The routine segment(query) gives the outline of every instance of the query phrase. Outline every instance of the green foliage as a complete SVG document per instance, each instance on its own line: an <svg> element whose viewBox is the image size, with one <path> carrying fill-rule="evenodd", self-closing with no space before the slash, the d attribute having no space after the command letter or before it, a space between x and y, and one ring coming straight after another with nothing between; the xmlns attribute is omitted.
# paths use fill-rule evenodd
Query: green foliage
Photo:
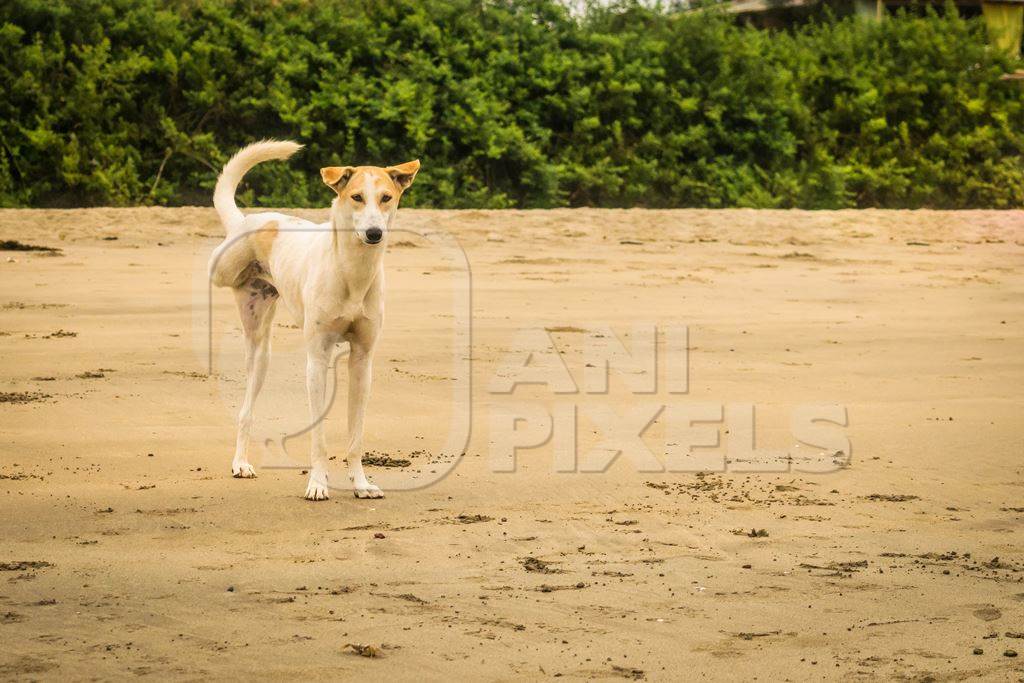
<svg viewBox="0 0 1024 683"><path fill-rule="evenodd" d="M219 167L235 149L257 138L284 137L301 140L308 148L289 164L266 164L253 171L239 197L266 205L324 205L330 194L319 182L318 167L337 164L392 164L420 157L424 169L405 205L460 207L644 206L659 207L1009 207L1024 204L1024 105L1019 88L998 78L1014 66L987 45L981 20L962 20L954 10L917 16L901 14L879 22L827 18L773 33L747 27L714 12L680 13L628 3L571 14L556 0L209 0L8 0L0 9L0 206L60 206L150 204L207 204Z"/></svg>

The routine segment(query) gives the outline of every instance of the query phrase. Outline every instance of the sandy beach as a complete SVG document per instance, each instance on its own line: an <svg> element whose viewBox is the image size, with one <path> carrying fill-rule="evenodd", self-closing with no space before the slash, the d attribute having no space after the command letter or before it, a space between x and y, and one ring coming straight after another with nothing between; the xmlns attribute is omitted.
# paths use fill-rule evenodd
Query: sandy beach
<svg viewBox="0 0 1024 683"><path fill-rule="evenodd" d="M0 210L0 238L60 251L0 251L0 679L352 677L418 681L458 672L474 680L672 680L1024 680L1024 212L677 210L401 211L387 258L387 321L376 359L366 434L370 474L388 493L382 500L357 500L341 489L323 503L304 502L306 437L295 436L283 451L254 452L258 479L231 479L235 413L243 386L240 334L229 292L214 291L212 314L205 309L204 263L222 233L213 209ZM759 459L732 458L728 440L746 427L724 417L707 458L725 465L707 472L652 471L626 452L602 472L556 472L556 440L517 452L512 471L500 471L500 416L519 409L542 417L573 406L580 459L606 435L584 416L606 409L620 415L657 403L675 407L722 406L724 416L754 406ZM688 328L688 392L638 394L614 371L607 392L556 393L548 384L496 391L525 331L543 331L576 384L584 386L587 333L608 328L629 344L637 325ZM301 333L284 309L276 318L270 377L257 409L258 428L270 441L304 427ZM793 458L792 417L802 405L841 405L849 448ZM659 462L676 441L670 410L656 418L642 437ZM328 418L328 439L341 480L344 408ZM447 254L432 237L448 234L461 249ZM324 219L327 211L300 210L302 216Z"/></svg>

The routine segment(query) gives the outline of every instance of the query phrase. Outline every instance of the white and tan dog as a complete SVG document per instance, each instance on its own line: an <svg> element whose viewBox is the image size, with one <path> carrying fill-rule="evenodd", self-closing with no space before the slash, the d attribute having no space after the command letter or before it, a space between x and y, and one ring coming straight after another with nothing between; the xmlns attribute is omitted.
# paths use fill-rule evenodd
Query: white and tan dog
<svg viewBox="0 0 1024 683"><path fill-rule="evenodd" d="M286 159L302 147L291 141L262 141L243 148L225 166L215 188L214 203L228 236L214 251L209 268L214 285L233 288L246 341L246 390L238 421L238 432L232 470L234 477L249 478L256 476L248 456L254 404L268 369L272 321L279 296L303 329L307 355L306 380L311 418L311 468L305 499L325 500L329 497L327 448L323 428L327 376L334 346L343 341L349 341L348 425L349 435L346 453L348 473L357 498L380 498L384 493L367 480L362 467L364 414L370 391L372 358L383 320L384 276L382 262L384 250L402 193L411 185L420 167L419 160L391 167L322 167L322 180L337 193L332 203L329 222L322 224L271 212L242 215L233 198L242 176L258 163L273 159Z"/></svg>

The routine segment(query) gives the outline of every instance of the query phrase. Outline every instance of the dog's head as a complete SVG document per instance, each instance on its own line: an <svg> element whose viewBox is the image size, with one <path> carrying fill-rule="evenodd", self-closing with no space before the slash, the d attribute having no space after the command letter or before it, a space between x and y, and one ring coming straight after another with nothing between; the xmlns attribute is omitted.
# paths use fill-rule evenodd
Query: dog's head
<svg viewBox="0 0 1024 683"><path fill-rule="evenodd" d="M321 169L322 180L338 194L334 206L347 225L365 245L375 245L383 242L391 225L402 194L412 183L420 167L420 162L416 160L399 165L384 168L370 166L348 167L326 167Z"/></svg>

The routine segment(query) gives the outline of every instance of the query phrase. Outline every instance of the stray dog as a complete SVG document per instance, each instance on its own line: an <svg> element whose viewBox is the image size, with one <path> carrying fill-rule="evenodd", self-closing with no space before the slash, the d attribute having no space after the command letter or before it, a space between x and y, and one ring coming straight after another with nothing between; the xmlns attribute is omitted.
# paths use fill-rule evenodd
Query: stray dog
<svg viewBox="0 0 1024 683"><path fill-rule="evenodd" d="M364 416L370 390L372 359L383 321L384 299L383 253L402 193L411 185L421 165L418 160L386 168L367 166L321 168L321 178L335 193L328 223L319 224L269 211L244 216L235 204L235 191L244 174L261 161L287 158L303 147L295 142L266 140L244 147L226 164L216 184L213 202L227 233L225 241L214 250L209 269L213 285L233 288L246 343L246 391L238 418L238 431L231 473L238 478L256 477L248 456L254 406L268 368L272 322L279 297L302 328L307 354L306 381L311 419L311 468L305 499L328 500L328 459L324 429L326 381L333 348L342 341L349 341L348 425L349 435L346 452L348 474L357 498L381 498L384 492L367 480L362 465Z"/></svg>

